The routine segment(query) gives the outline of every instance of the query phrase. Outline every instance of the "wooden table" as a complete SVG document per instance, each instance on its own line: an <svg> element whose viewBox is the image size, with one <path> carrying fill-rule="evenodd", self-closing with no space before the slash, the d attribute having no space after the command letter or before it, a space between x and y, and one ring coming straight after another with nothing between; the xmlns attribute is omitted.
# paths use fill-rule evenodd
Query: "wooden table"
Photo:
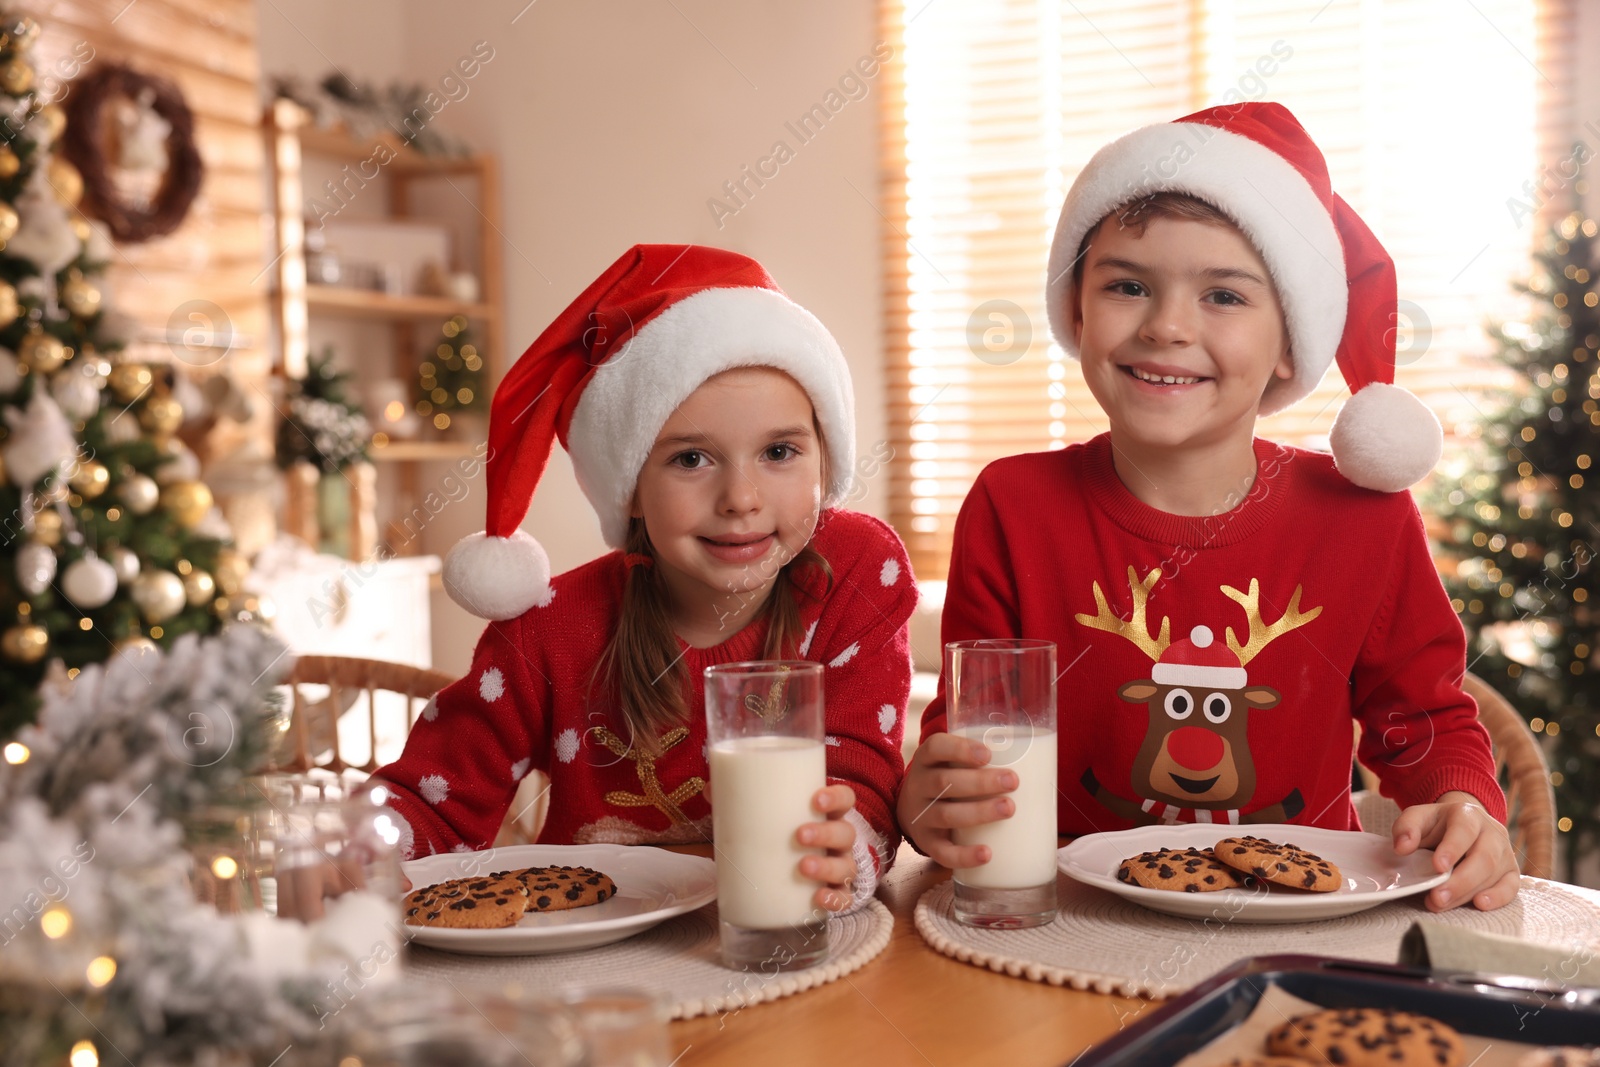
<svg viewBox="0 0 1600 1067"><path fill-rule="evenodd" d="M1057 1067L1151 1009L1154 1002L1062 988L1003 975L943 956L925 945L913 926L914 905L927 888L949 877L949 872L904 846L880 895L895 917L895 927L886 950L860 970L821 987L723 1016L709 1016L671 1024L670 1037L677 1067L711 1065L786 1064L943 1065L1004 1064L1008 1067ZM673 850L709 856L710 847L692 846Z"/></svg>

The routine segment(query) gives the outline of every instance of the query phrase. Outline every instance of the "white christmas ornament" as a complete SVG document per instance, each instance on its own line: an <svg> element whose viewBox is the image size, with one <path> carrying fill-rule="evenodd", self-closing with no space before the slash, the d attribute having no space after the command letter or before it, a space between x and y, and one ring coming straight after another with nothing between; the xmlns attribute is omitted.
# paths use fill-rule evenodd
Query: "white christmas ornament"
<svg viewBox="0 0 1600 1067"><path fill-rule="evenodd" d="M0 394L8 394L16 391L21 382L21 376L18 369L18 361L14 353L8 349L0 347Z"/></svg>
<svg viewBox="0 0 1600 1067"><path fill-rule="evenodd" d="M37 390L25 411L7 406L2 413L11 433L3 451L6 472L13 484L30 489L45 475L57 470L76 453L77 445L71 426L54 400L42 390Z"/></svg>
<svg viewBox="0 0 1600 1067"><path fill-rule="evenodd" d="M62 576L62 592L78 608L91 610L102 606L111 600L117 590L118 576L113 565L90 552L69 565Z"/></svg>
<svg viewBox="0 0 1600 1067"><path fill-rule="evenodd" d="M144 474L136 474L122 481L117 494L131 513L138 517L147 514L157 505L160 491L156 481Z"/></svg>
<svg viewBox="0 0 1600 1067"><path fill-rule="evenodd" d="M137 577L140 572L141 566L139 558L132 550L122 546L118 546L111 549L109 553L109 560L115 572L118 582L125 586L131 584Z"/></svg>
<svg viewBox="0 0 1600 1067"><path fill-rule="evenodd" d="M42 301L46 300L51 289L43 277L35 275L23 279L14 284L19 296L36 301Z"/></svg>
<svg viewBox="0 0 1600 1067"><path fill-rule="evenodd" d="M109 262L113 256L114 248L108 227L102 222L93 219L90 223L90 236L85 243L85 252L89 259L96 262ZM104 297L109 297L106 280L101 279L96 282ZM104 304L110 301L103 299Z"/></svg>
<svg viewBox="0 0 1600 1067"><path fill-rule="evenodd" d="M136 580L131 591L131 596L148 622L153 624L164 622L182 610L186 603L186 594L182 580L175 574L162 570L153 570L141 574Z"/></svg>
<svg viewBox="0 0 1600 1067"><path fill-rule="evenodd" d="M200 466L198 458L182 441L175 437L168 440L164 448L165 453L171 458L157 469L154 477L158 484L164 486L175 482L198 480L200 472Z"/></svg>
<svg viewBox="0 0 1600 1067"><path fill-rule="evenodd" d="M77 364L52 378L51 393L65 416L74 421L87 420L99 410L101 381L89 363L83 363L80 368Z"/></svg>
<svg viewBox="0 0 1600 1067"><path fill-rule="evenodd" d="M103 430L109 443L114 444L124 444L139 440L142 436L142 432L135 417L131 413L124 412L103 422Z"/></svg>
<svg viewBox="0 0 1600 1067"><path fill-rule="evenodd" d="M53 276L79 255L82 243L71 227L69 213L50 187L45 166L35 168L15 204L20 220L18 231L7 244L5 253L23 258L35 265L44 276Z"/></svg>
<svg viewBox="0 0 1600 1067"><path fill-rule="evenodd" d="M19 586L29 597L37 596L48 589L57 572L57 560L54 550L49 546L33 542L26 542L18 549L16 559L16 573Z"/></svg>

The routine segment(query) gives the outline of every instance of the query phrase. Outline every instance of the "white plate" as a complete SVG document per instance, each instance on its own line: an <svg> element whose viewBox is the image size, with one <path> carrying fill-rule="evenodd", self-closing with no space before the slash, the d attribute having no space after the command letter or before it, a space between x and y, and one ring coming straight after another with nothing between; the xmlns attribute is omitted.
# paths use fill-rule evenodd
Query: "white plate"
<svg viewBox="0 0 1600 1067"><path fill-rule="evenodd" d="M586 866L609 875L617 885L617 895L599 904L565 911L526 914L517 926L491 930L473 930L408 925L405 930L417 944L460 953L491 955L517 955L565 952L607 944L636 934L666 919L700 907L716 897L715 866L713 860L642 846L602 845L525 845L468 853L439 854L403 864L405 875L419 888L458 877L536 866Z"/></svg>
<svg viewBox="0 0 1600 1067"><path fill-rule="evenodd" d="M1150 909L1178 916L1258 923L1310 921L1338 917L1423 892L1446 881L1450 875L1434 871L1432 850L1420 849L1403 858L1394 852L1390 838L1372 834L1284 824L1236 825L1184 824L1145 827L1086 835L1058 850L1059 869L1079 881L1107 890ZM1226 837L1251 835L1279 843L1292 843L1335 863L1344 877L1344 885L1333 892L1313 893L1290 889L1230 889L1204 893L1185 893L1134 886L1117 880L1116 871L1125 858L1161 848L1208 848Z"/></svg>

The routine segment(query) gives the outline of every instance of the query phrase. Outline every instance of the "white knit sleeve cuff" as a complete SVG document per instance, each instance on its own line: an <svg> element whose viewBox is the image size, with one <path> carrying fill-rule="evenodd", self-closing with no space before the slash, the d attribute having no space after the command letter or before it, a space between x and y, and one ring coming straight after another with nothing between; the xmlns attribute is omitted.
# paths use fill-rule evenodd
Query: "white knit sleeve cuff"
<svg viewBox="0 0 1600 1067"><path fill-rule="evenodd" d="M856 837L852 853L856 868L851 904L842 914L850 914L864 907L873 896L887 866L886 844L883 837L873 828L857 810L852 809L843 816L856 828Z"/></svg>

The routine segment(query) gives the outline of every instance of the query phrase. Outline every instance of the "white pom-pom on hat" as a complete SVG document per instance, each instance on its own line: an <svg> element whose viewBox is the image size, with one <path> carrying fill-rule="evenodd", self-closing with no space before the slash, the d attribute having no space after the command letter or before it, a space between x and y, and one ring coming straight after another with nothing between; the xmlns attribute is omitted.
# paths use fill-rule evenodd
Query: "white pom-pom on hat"
<svg viewBox="0 0 1600 1067"><path fill-rule="evenodd" d="M461 539L448 553L443 566L443 584L448 594L457 603L479 617L502 621L515 618L532 608L547 605L552 595L549 558L542 545L525 531L517 529L508 537L494 537L482 532L473 533Z"/></svg>
<svg viewBox="0 0 1600 1067"><path fill-rule="evenodd" d="M1401 492L1422 479L1434 468L1442 454L1442 428L1435 414L1408 390L1377 381L1360 389L1341 408L1331 429L1330 442L1337 470L1357 486L1384 492Z"/></svg>

